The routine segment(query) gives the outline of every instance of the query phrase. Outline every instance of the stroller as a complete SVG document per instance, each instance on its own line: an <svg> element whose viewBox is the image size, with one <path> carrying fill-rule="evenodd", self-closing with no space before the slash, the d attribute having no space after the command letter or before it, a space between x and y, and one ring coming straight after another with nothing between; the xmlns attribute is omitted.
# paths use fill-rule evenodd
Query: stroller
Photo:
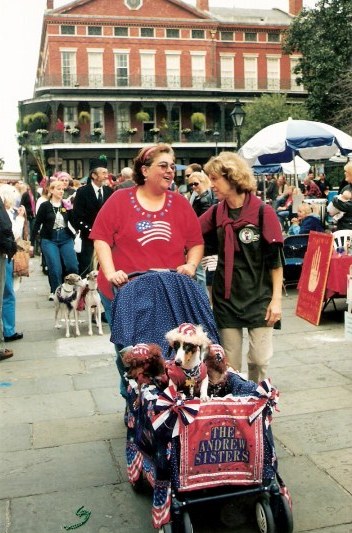
<svg viewBox="0 0 352 533"><path fill-rule="evenodd" d="M193 533L190 511L193 507L220 501L223 507L220 516L225 525L233 526L233 507L244 500L253 501L258 528L261 533L289 533L293 531L292 507L289 493L277 470L277 462L270 424L272 414L278 399L278 392L267 379L259 385L245 380L237 373L230 371L229 376L231 393L201 403L198 397L182 399L174 388L156 379L137 387L135 380L127 378L127 428L126 451L128 478L135 490L140 491L146 479L153 489L152 519L154 527L163 533ZM214 344L220 342L207 296L197 283L188 277L169 271L149 271L135 277L117 292L112 307L112 341L121 352L140 343L153 343L159 345L166 360L171 359L172 351L165 337L167 332L186 322L201 325ZM132 320L125 319L132 314Z"/></svg>

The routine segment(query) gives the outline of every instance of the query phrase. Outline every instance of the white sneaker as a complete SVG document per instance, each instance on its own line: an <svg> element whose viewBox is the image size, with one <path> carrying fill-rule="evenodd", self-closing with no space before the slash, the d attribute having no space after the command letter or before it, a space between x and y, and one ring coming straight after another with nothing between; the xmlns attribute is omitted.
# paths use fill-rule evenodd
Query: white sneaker
<svg viewBox="0 0 352 533"><path fill-rule="evenodd" d="M54 299L54 294L52 293L50 293L48 299L49 301L53 301Z"/></svg>

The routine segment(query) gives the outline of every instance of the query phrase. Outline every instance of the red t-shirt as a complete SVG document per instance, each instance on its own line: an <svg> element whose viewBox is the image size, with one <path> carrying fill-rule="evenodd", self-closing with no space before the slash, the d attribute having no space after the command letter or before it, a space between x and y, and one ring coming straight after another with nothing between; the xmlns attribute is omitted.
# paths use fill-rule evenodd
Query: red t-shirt
<svg viewBox="0 0 352 533"><path fill-rule="evenodd" d="M128 273L156 268L174 269L185 263L185 252L196 245L203 244L203 240L199 220L187 199L177 192L167 191L164 206L160 211L152 212L145 210L139 203L136 196L137 187L116 191L104 204L97 216L90 234L90 239L106 241L112 249L113 260L116 270L122 270ZM100 270L98 278L98 287L106 297L113 299L112 287Z"/></svg>

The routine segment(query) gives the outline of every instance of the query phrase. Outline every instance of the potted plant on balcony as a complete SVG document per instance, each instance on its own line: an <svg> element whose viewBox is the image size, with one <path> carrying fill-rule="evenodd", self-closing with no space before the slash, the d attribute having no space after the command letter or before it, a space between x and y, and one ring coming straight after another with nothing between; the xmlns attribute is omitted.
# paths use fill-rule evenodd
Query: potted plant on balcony
<svg viewBox="0 0 352 533"><path fill-rule="evenodd" d="M187 137L192 133L192 130L189 128L183 128L181 131L181 133Z"/></svg>
<svg viewBox="0 0 352 533"><path fill-rule="evenodd" d="M101 127L97 127L93 129L93 134L98 138L100 138L103 134L103 128Z"/></svg>
<svg viewBox="0 0 352 533"><path fill-rule="evenodd" d="M205 114L200 112L196 112L191 115L191 122L195 130L202 130L205 124L206 120Z"/></svg>
<svg viewBox="0 0 352 533"><path fill-rule="evenodd" d="M149 130L151 134L156 135L160 133L160 128L156 127L154 127Z"/></svg>
<svg viewBox="0 0 352 533"><path fill-rule="evenodd" d="M140 122L148 122L150 119L150 114L142 110L136 113L136 120Z"/></svg>
<svg viewBox="0 0 352 533"><path fill-rule="evenodd" d="M129 128L127 131L128 135L132 136L136 134L138 130L136 129L138 128L133 127L135 128Z"/></svg>
<svg viewBox="0 0 352 533"><path fill-rule="evenodd" d="M87 111L81 111L78 116L78 123L81 124L89 124L90 122L90 113Z"/></svg>

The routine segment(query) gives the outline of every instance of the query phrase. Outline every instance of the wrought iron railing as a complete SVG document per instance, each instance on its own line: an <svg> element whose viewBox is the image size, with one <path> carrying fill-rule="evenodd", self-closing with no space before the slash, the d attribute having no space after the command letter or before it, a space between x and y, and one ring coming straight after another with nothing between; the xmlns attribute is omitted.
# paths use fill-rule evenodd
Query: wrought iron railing
<svg viewBox="0 0 352 533"><path fill-rule="evenodd" d="M119 88L124 89L128 88L135 89L194 90L204 90L214 89L226 91L230 90L251 91L288 91L301 92L305 90L303 86L297 86L295 79L282 78L278 79L269 78L237 77L233 79L228 77L213 78L209 79L189 76L188 77L178 76L141 75L117 76L106 74L102 76L97 76L77 74L63 77L60 75L48 75L37 79L36 86L36 90L45 87L59 87L76 89L83 88L100 89Z"/></svg>
<svg viewBox="0 0 352 533"><path fill-rule="evenodd" d="M127 132L109 133L108 132L101 135L93 135L81 132L75 135L60 131L55 130L41 136L36 133L30 133L23 138L19 137L18 141L20 145L26 145L71 144L81 143L85 144L98 143L143 143L164 142L173 143L177 142L188 143L209 143L234 142L234 134L233 130L220 133L215 137L211 131L207 133L203 131L195 131L185 134L181 131L167 130L162 130L158 133L146 132L138 132L132 135Z"/></svg>

